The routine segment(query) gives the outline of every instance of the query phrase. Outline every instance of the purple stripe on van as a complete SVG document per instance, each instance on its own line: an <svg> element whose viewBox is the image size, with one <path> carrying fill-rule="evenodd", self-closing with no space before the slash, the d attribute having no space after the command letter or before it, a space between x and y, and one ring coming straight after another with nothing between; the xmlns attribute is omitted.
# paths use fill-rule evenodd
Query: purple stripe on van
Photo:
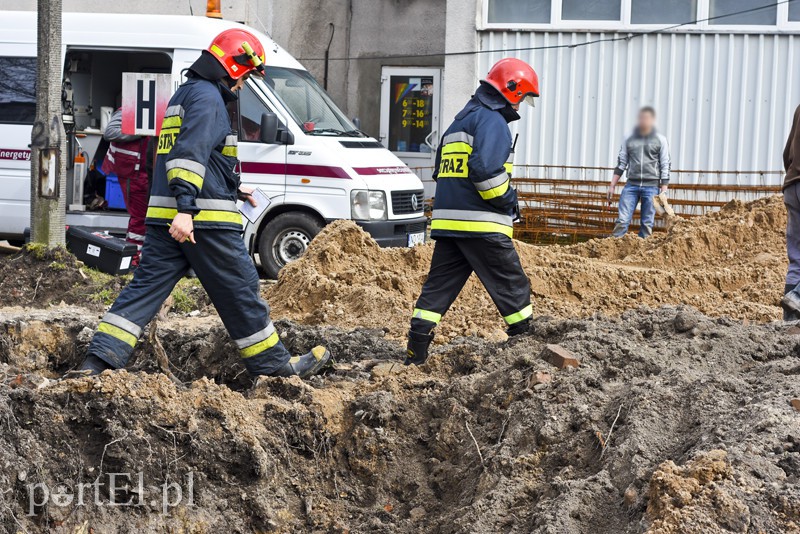
<svg viewBox="0 0 800 534"><path fill-rule="evenodd" d="M241 162L241 168L243 173L265 174L283 174L310 177L320 177L344 179L349 179L351 178L344 169L338 167L317 165L297 164L268 163L262 162Z"/></svg>
<svg viewBox="0 0 800 534"><path fill-rule="evenodd" d="M0 148L0 160L25 161L29 161L31 156L31 150L13 149L6 149Z"/></svg>

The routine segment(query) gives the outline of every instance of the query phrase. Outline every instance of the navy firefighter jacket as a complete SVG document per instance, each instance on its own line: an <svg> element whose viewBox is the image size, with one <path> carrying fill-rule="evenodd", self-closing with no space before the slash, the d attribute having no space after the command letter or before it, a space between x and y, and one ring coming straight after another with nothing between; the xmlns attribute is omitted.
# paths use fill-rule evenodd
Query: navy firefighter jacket
<svg viewBox="0 0 800 534"><path fill-rule="evenodd" d="M512 139L506 119L500 111L508 105L507 101L492 88L482 85L444 133L437 155L434 177L437 183L431 227L431 237L477 237L500 234L511 237L513 233L513 217L517 202L516 192L510 185Z"/></svg>
<svg viewBox="0 0 800 534"><path fill-rule="evenodd" d="M195 229L242 229L242 219L236 205L239 177L234 171L237 161L237 138L231 127L230 120L218 83L194 76L180 86L170 100L163 121L158 141L154 176L146 221L149 225L168 225L179 210L193 213Z"/></svg>

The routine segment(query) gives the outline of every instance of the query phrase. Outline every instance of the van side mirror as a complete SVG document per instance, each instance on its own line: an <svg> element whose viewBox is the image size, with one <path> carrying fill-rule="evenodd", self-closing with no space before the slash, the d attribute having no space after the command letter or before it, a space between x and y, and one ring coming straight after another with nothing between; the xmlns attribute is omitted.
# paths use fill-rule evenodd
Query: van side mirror
<svg viewBox="0 0 800 534"><path fill-rule="evenodd" d="M361 127L361 121L359 117L354 117L352 120L353 124L355 125L357 129L360 129Z"/></svg>
<svg viewBox="0 0 800 534"><path fill-rule="evenodd" d="M289 145L293 145L295 142L295 138L292 132L285 128L279 128L278 134L279 140L282 144Z"/></svg>
<svg viewBox="0 0 800 534"><path fill-rule="evenodd" d="M261 117L260 132L260 142L268 144L276 144L279 142L277 138L278 130L278 118L276 114L272 112L264 112Z"/></svg>

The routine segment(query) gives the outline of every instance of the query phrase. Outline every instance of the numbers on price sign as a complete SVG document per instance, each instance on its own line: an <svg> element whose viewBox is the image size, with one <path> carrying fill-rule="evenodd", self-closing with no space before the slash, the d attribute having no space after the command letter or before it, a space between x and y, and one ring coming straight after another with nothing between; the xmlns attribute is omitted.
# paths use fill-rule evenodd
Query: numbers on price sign
<svg viewBox="0 0 800 534"><path fill-rule="evenodd" d="M390 86L393 99L390 104L389 133L389 145L391 149L400 152L428 152L430 147L426 142L431 132L433 113L433 80L427 78L403 76L392 76Z"/></svg>

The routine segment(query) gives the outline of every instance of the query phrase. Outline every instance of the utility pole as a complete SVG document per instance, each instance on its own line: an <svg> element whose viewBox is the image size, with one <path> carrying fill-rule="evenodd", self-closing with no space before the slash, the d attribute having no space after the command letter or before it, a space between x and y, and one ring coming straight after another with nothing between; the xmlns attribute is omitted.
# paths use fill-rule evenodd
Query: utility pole
<svg viewBox="0 0 800 534"><path fill-rule="evenodd" d="M36 115L31 141L31 241L52 247L65 244L66 172L66 138L62 121L61 82L62 0L37 0L38 10L37 41L38 66L36 85Z"/></svg>

